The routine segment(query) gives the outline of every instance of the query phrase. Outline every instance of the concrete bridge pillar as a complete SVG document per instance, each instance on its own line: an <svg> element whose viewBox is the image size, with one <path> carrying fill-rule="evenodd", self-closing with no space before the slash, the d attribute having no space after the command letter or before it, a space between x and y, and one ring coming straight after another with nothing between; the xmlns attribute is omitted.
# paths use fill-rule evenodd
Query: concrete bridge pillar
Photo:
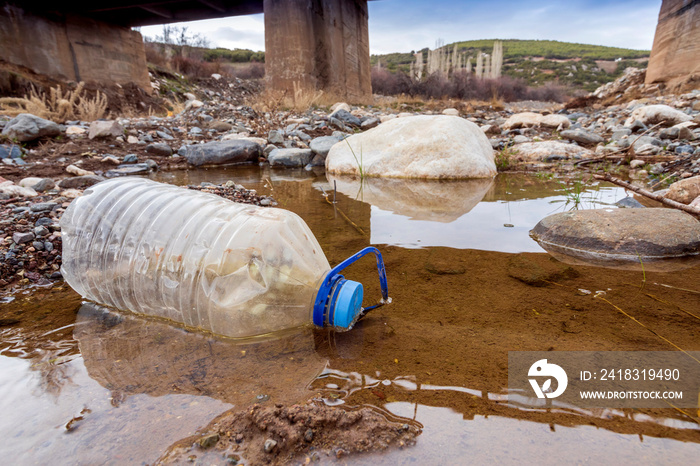
<svg viewBox="0 0 700 466"><path fill-rule="evenodd" d="M150 93L151 88L141 34L127 27L117 26L70 14L55 13L40 15L9 4L0 5L0 59L12 64L26 67L38 73L58 79L73 81L106 81L122 84L133 83Z"/></svg>
<svg viewBox="0 0 700 466"><path fill-rule="evenodd" d="M332 98L358 103L370 101L372 96L370 73L367 0L264 0L266 74L269 86L273 89L281 90L294 97L321 91Z"/></svg>
<svg viewBox="0 0 700 466"><path fill-rule="evenodd" d="M700 79L700 0L663 0L661 7L656 31L646 76L646 83L665 82L672 86L680 83L689 79Z"/></svg>

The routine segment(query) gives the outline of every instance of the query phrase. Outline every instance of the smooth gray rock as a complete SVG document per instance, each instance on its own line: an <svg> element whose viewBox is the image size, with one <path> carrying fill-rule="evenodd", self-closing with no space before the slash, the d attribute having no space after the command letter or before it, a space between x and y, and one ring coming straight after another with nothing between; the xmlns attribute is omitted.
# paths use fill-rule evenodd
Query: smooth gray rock
<svg viewBox="0 0 700 466"><path fill-rule="evenodd" d="M380 122L379 118L373 117L364 120L361 124L361 129L363 130L367 130L375 127L379 125L381 123Z"/></svg>
<svg viewBox="0 0 700 466"><path fill-rule="evenodd" d="M597 144L603 142L604 140L602 137L594 133L579 129L573 129L571 130L565 130L560 132L560 135L565 138L575 141L582 144Z"/></svg>
<svg viewBox="0 0 700 466"><path fill-rule="evenodd" d="M12 240L17 244L22 244L26 243L35 239L35 237L34 233L30 232L15 232L12 236Z"/></svg>
<svg viewBox="0 0 700 466"><path fill-rule="evenodd" d="M700 261L700 221L690 215L678 210L659 208L655 209L639 208L607 209L573 211L555 214L542 219L530 233L531 237L555 257L565 262L640 270L643 264L645 270L674 270L695 265Z"/></svg>
<svg viewBox="0 0 700 466"><path fill-rule="evenodd" d="M34 115L25 113L19 115L8 122L5 126L2 132L3 135L21 142L26 142L35 140L42 137L54 137L60 135L61 131L59 125L51 121L40 118Z"/></svg>
<svg viewBox="0 0 700 466"><path fill-rule="evenodd" d="M149 164L143 163L138 163L136 164L124 165L120 166L115 169L107 171L104 175L108 178L111 178L121 176L128 176L146 174L150 172L151 168Z"/></svg>
<svg viewBox="0 0 700 466"><path fill-rule="evenodd" d="M325 160L328 153L333 145L343 140L342 138L335 136L322 136L312 140L309 147L314 153L319 155Z"/></svg>
<svg viewBox="0 0 700 466"><path fill-rule="evenodd" d="M22 151L20 147L16 145L2 144L4 145L0 145L0 159L11 158L21 158L22 155Z"/></svg>
<svg viewBox="0 0 700 466"><path fill-rule="evenodd" d="M107 178L97 175L87 175L83 176L79 176L62 179L57 185L62 189L79 189L86 188L93 185L105 180Z"/></svg>
<svg viewBox="0 0 700 466"><path fill-rule="evenodd" d="M126 155L125 155L122 161L124 162L122 163L134 163L138 162L138 156L135 154L128 154Z"/></svg>
<svg viewBox="0 0 700 466"><path fill-rule="evenodd" d="M44 178L39 181L39 182L32 186L32 190L33 189L38 192L44 192L54 188L56 186L54 181L50 178Z"/></svg>
<svg viewBox="0 0 700 466"><path fill-rule="evenodd" d="M628 196L624 198L614 203L619 207L624 208L644 208L645 206L631 196Z"/></svg>
<svg viewBox="0 0 700 466"><path fill-rule="evenodd" d="M624 136L628 136L632 134L631 130L627 128L619 130L615 131L614 131L611 137L612 142L613 141L618 141L623 140Z"/></svg>
<svg viewBox="0 0 700 466"><path fill-rule="evenodd" d="M195 166L230 164L238 163L257 162L260 155L262 155L262 147L257 143L250 140L234 139L235 140L209 142L204 144L192 145L187 146L185 157L189 163Z"/></svg>
<svg viewBox="0 0 700 466"><path fill-rule="evenodd" d="M49 212L55 208L58 204L49 202L44 202L42 203L31 204L30 209L33 212Z"/></svg>
<svg viewBox="0 0 700 466"><path fill-rule="evenodd" d="M171 147L165 143L155 143L147 145L145 149L147 153L160 156L168 157L172 156L173 152Z"/></svg>
<svg viewBox="0 0 700 466"><path fill-rule="evenodd" d="M89 139L122 136L124 135L124 129L116 120L97 120L90 123L89 136L88 134Z"/></svg>
<svg viewBox="0 0 700 466"><path fill-rule="evenodd" d="M335 118L346 124L348 124L357 127L361 127L361 120L346 110L340 108L331 114L329 118Z"/></svg>
<svg viewBox="0 0 700 466"><path fill-rule="evenodd" d="M284 142L284 137L282 131L278 130L271 130L268 135L268 142L271 144L283 144Z"/></svg>
<svg viewBox="0 0 700 466"><path fill-rule="evenodd" d="M312 150L308 149L274 149L267 158L271 166L300 167L306 166L311 160L313 156Z"/></svg>

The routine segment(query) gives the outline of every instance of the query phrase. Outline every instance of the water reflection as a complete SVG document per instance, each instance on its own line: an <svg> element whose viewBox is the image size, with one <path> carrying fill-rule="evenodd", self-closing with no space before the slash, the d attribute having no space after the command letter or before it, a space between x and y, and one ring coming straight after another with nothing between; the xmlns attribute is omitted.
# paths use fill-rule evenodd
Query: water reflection
<svg viewBox="0 0 700 466"><path fill-rule="evenodd" d="M380 178L368 178L362 180L356 178L340 177L327 174L329 186L336 186L338 191L356 200L367 203L383 211L387 211L414 220L421 220L433 222L450 223L470 212L483 198L492 187L494 183L492 179L481 179L457 181L435 181Z"/></svg>
<svg viewBox="0 0 700 466"><path fill-rule="evenodd" d="M83 305L78 314L74 335L78 341L89 375L112 392L113 400L122 400L131 395L141 393L156 396L178 393L207 396L232 404L245 406L256 402L293 403L308 397L307 386L325 367L326 360L316 353L312 328L304 329L270 339L238 342L182 329L161 321L113 312L94 304L88 303Z"/></svg>
<svg viewBox="0 0 700 466"><path fill-rule="evenodd" d="M317 184L325 190L332 190L335 184L338 191L351 198L371 205L371 244L385 244L413 248L434 246L507 252L543 252L542 248L529 237L529 231L543 218L553 213L572 208L567 202L566 185L556 180L544 180L531 176L501 174L493 180L437 181L403 180L370 178L364 180L328 175L328 184ZM578 208L592 208L611 205L624 196L624 189L594 184L586 187L579 200Z"/></svg>

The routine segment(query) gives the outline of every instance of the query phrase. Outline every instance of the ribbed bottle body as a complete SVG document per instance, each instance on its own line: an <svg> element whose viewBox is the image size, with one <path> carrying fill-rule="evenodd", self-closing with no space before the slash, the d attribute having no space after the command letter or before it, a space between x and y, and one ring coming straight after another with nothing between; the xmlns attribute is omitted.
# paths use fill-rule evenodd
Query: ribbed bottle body
<svg viewBox="0 0 700 466"><path fill-rule="evenodd" d="M63 255L62 274L71 287L88 299L120 309L160 317L229 337L243 337L263 334L310 323L313 301L319 281L331 268L313 234L301 218L289 211L235 203L221 197L138 178L122 178L105 181L92 187L71 203L62 217Z"/></svg>

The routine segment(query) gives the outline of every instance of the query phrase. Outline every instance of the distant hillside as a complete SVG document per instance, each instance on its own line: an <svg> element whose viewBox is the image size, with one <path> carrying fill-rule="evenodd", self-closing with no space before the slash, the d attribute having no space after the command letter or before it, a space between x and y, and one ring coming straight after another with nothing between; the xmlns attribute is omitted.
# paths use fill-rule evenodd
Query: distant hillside
<svg viewBox="0 0 700 466"><path fill-rule="evenodd" d="M537 86L552 81L589 91L620 76L628 66L645 67L651 51L544 40L502 40L504 61L503 75L523 79L530 85ZM372 55L371 62L374 67L380 62L382 67L394 72L398 71L409 72L410 64L415 60L414 53L393 53L382 55ZM494 39L456 42L458 52L466 52L474 56L479 52L492 53ZM452 51L456 43L444 45L448 50ZM428 47L421 51L427 59Z"/></svg>

